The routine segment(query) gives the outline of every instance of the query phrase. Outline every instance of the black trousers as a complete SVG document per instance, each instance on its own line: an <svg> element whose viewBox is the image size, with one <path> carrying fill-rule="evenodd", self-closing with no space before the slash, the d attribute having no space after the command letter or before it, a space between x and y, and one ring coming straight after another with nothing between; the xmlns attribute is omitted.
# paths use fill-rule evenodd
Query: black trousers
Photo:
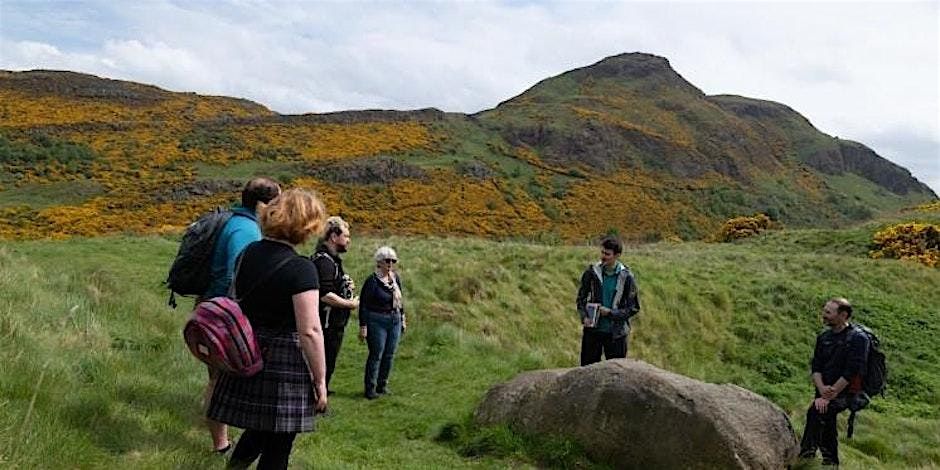
<svg viewBox="0 0 940 470"><path fill-rule="evenodd" d="M288 468L289 458L296 433L281 433L251 430L246 430L241 436L232 454L228 467L238 469L246 469L260 456L259 462L256 468L260 470L279 470Z"/></svg>
<svg viewBox="0 0 940 470"><path fill-rule="evenodd" d="M582 337L580 361L582 366L592 364L600 361L602 353L606 359L625 358L627 353L627 336L614 339L612 334L598 331L594 329L584 328Z"/></svg>
<svg viewBox="0 0 940 470"><path fill-rule="evenodd" d="M824 463L839 464L838 446L837 415L848 408L846 398L838 397L831 400L825 414L819 413L813 404L810 405L806 418L806 424L801 442L800 456L805 457L814 457L817 449L821 452Z"/></svg>
<svg viewBox="0 0 940 470"><path fill-rule="evenodd" d="M335 369L336 361L340 351L344 335L345 325L342 327L332 327L324 329L324 342L326 369L326 382L328 390L332 375Z"/></svg>

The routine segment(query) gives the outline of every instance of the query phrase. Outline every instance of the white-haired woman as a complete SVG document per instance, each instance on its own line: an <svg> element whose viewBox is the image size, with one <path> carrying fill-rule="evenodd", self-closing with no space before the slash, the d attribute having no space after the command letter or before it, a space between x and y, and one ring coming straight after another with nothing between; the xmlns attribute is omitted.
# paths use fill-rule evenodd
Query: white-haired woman
<svg viewBox="0 0 940 470"><path fill-rule="evenodd" d="M402 299L401 279L395 269L398 259L395 250L387 246L382 246L375 253L376 271L364 281L360 294L359 315L360 330L359 335L360 340L367 340L369 354L365 365L364 384L364 394L367 399L374 399L388 392L388 378L392 367L394 356L400 336L406 330L406 319Z"/></svg>

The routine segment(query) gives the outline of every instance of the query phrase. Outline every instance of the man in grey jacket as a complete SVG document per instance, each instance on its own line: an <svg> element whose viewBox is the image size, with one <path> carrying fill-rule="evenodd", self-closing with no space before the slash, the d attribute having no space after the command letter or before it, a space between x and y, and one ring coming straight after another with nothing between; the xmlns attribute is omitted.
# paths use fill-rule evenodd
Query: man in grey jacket
<svg viewBox="0 0 940 470"><path fill-rule="evenodd" d="M607 237L600 243L600 260L588 267L582 275L576 303L583 327L580 360L582 366L601 361L602 352L606 359L626 357L630 327L629 319L639 312L640 307L635 279L630 269L619 261L622 250L622 243L614 237Z"/></svg>

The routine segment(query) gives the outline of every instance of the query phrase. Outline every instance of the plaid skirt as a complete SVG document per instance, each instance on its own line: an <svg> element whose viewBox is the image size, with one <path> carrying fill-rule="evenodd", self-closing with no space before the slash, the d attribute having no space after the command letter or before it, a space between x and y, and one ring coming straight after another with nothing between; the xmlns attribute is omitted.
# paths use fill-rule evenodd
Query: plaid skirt
<svg viewBox="0 0 940 470"><path fill-rule="evenodd" d="M239 428L273 432L306 432L314 430L314 410L316 399L307 365L302 353L297 332L276 332L259 329L254 332L263 356L264 364L262 371L252 377L244 378L222 373L216 385L207 412L207 418Z"/></svg>

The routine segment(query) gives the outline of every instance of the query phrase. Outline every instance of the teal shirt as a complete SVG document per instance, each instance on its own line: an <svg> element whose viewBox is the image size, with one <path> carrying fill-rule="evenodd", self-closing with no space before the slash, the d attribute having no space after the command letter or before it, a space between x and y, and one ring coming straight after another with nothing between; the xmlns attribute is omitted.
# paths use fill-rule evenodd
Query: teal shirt
<svg viewBox="0 0 940 470"><path fill-rule="evenodd" d="M617 283L620 272L623 268L622 264L618 262L612 272L608 273L606 269L603 270L602 289L601 302L604 307L609 308L613 308L613 301L616 291ZM611 321L609 316L600 316L598 322L596 329L603 332L611 333Z"/></svg>

